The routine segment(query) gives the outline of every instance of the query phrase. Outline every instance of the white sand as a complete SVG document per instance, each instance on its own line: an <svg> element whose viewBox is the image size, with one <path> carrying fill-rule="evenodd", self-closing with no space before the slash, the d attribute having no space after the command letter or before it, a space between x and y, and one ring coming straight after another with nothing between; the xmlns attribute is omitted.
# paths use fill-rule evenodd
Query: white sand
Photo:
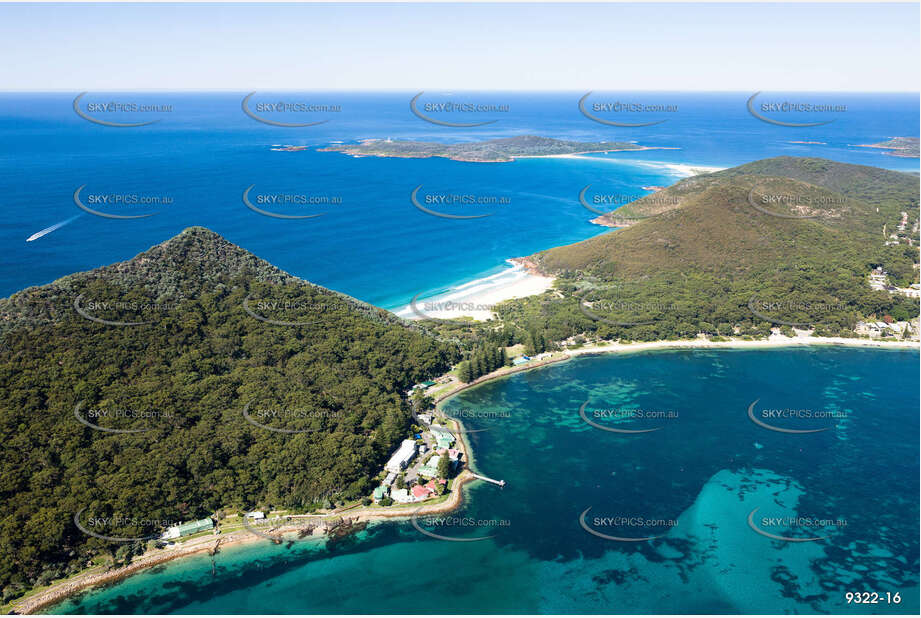
<svg viewBox="0 0 921 618"><path fill-rule="evenodd" d="M569 356L576 356L589 354L627 352L677 348L736 348L769 348L793 346L827 345L912 349L921 351L921 343L917 341L890 341L837 337L822 337L804 336L788 337L774 333L768 339L750 341L739 339L721 342L710 341L704 338L700 338L692 340L639 342L626 344L614 343L593 347L587 347L565 351Z"/></svg>
<svg viewBox="0 0 921 618"><path fill-rule="evenodd" d="M444 294L425 298L417 298L414 303L395 311L396 315L408 319L436 318L441 319L455 319L468 317L481 322L495 318L493 310L495 304L508 299L525 297L542 293L552 286L554 278L530 274L521 265L513 264L510 268L491 276L475 280L452 289Z"/></svg>

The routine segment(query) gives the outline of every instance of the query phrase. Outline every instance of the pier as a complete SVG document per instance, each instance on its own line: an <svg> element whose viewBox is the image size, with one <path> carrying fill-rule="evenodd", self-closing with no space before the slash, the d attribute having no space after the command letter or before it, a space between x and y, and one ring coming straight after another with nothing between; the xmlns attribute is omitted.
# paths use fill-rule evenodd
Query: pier
<svg viewBox="0 0 921 618"><path fill-rule="evenodd" d="M475 473L471 473L473 477L487 482L492 483L501 487L504 487L506 483L504 480L497 480L484 476Z"/></svg>

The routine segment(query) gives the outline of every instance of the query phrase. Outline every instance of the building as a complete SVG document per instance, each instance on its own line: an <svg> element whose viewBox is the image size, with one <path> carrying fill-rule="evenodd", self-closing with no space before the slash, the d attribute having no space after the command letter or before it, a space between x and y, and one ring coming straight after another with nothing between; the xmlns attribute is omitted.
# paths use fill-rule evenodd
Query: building
<svg viewBox="0 0 921 618"><path fill-rule="evenodd" d="M416 454L416 444L414 440L408 439L402 441L401 445L394 453L385 466L385 470L392 473L398 473L405 469L406 467Z"/></svg>
<svg viewBox="0 0 921 618"><path fill-rule="evenodd" d="M254 511L245 513L244 517L252 519L257 520L265 519L265 514L261 511Z"/></svg>
<svg viewBox="0 0 921 618"><path fill-rule="evenodd" d="M431 425L433 419L432 415L428 413L418 415L418 419L426 426Z"/></svg>
<svg viewBox="0 0 921 618"><path fill-rule="evenodd" d="M416 485L412 487L412 494L416 501L419 501L427 499L434 493L434 490L427 487L423 485Z"/></svg>
<svg viewBox="0 0 921 618"><path fill-rule="evenodd" d="M415 497L414 497L410 491L404 488L405 489L396 489L391 492L391 497L394 502L401 503L410 503L416 501Z"/></svg>
<svg viewBox="0 0 921 618"><path fill-rule="evenodd" d="M395 482L396 478L396 473L391 472L389 473L388 473L384 480L383 484L389 487L390 486Z"/></svg>
<svg viewBox="0 0 921 618"><path fill-rule="evenodd" d="M438 476L438 465L442 456L436 454L431 457L428 462L427 462L418 468L418 475L422 477L433 478Z"/></svg>
<svg viewBox="0 0 921 618"><path fill-rule="evenodd" d="M516 358L513 360L513 366L517 366L525 364L531 360L529 357L525 356L521 356Z"/></svg>
<svg viewBox="0 0 921 618"><path fill-rule="evenodd" d="M455 438L453 434L444 427L437 425L433 425L431 428L432 434L436 442L438 449L449 448L453 445Z"/></svg>
<svg viewBox="0 0 921 618"><path fill-rule="evenodd" d="M171 527L163 534L161 538L166 539L178 538L191 535L200 532L214 529L214 522L209 518L183 523Z"/></svg>
<svg viewBox="0 0 921 618"><path fill-rule="evenodd" d="M388 495L389 491L387 486L382 485L375 488L373 494L373 498L374 502L379 502Z"/></svg>

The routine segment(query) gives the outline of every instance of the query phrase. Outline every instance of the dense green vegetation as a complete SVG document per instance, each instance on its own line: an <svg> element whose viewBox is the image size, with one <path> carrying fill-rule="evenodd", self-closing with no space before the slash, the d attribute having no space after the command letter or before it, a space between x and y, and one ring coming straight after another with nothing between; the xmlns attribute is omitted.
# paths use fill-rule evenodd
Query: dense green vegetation
<svg viewBox="0 0 921 618"><path fill-rule="evenodd" d="M870 288L867 278L874 266L886 269L893 284L904 286L917 281L918 241L887 246L884 230L894 230L903 212L909 212L909 230L918 217L918 179L912 175L816 159L779 158L759 161L720 172L686 179L655 195L678 199L639 200L618 210L614 217L635 218L631 227L539 253L531 258L543 271L560 276L557 287L564 297L551 293L499 305L501 319L527 329L539 328L549 340L559 341L585 333L602 339L651 340L695 337L698 333L760 337L769 334L771 326L813 327L819 335L852 335L857 320L865 318L904 320L918 316L918 301ZM772 196L786 199L763 206ZM762 211L771 213L805 218L783 218Z"/></svg>
<svg viewBox="0 0 921 618"><path fill-rule="evenodd" d="M580 142L527 135L476 142L465 142L449 144L435 142L380 140L369 140L356 144L334 145L319 150L324 151L333 151L356 155L390 157L404 157L417 158L440 157L461 161L492 162L512 161L515 157L532 156L542 156L592 152L639 150L645 148L632 142Z"/></svg>
<svg viewBox="0 0 921 618"><path fill-rule="evenodd" d="M128 262L66 277L50 285L29 289L1 301L0 395L3 471L0 483L0 586L6 601L25 589L77 571L99 555L113 563L144 549L145 542L117 544L83 534L72 521L79 511L84 526L109 537L143 537L161 532L164 524L205 517L221 509L288 508L303 510L329 506L366 495L393 446L408 435L412 416L402 393L415 382L441 374L460 358L459 350L381 310L296 279L202 228L192 228ZM73 305L78 296L83 312L101 320L148 323L134 326L108 326L80 316ZM75 417L76 406L85 421L105 429L142 430L135 433L113 433L92 428ZM249 315L243 303L256 315L278 322L304 322L294 327L268 323ZM120 518L118 522L86 523L103 516Z"/></svg>

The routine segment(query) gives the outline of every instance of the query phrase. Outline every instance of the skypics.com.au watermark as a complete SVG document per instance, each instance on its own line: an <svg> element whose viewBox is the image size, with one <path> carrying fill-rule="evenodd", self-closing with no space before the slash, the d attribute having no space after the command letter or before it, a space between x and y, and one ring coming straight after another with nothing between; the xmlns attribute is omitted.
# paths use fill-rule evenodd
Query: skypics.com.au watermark
<svg viewBox="0 0 921 618"><path fill-rule="evenodd" d="M848 523L846 519L842 518L815 517L809 516L791 516L769 517L765 516L755 517L761 507L757 507L750 512L747 518L748 525L755 532L761 535L775 540L787 542L813 542L827 539L829 534L835 529L841 529L847 527ZM823 531L827 534L818 534Z"/></svg>
<svg viewBox="0 0 921 618"><path fill-rule="evenodd" d="M323 124L330 121L329 116L341 113L342 109L340 105L310 101L288 95L283 98L271 99L261 101L257 99L257 92L251 92L244 97L241 102L241 107L244 114L257 121L271 126L291 128L309 127ZM305 117L311 118L305 121L299 119Z"/></svg>
<svg viewBox="0 0 921 618"><path fill-rule="evenodd" d="M809 434L827 431L835 427L834 421L844 420L848 418L848 414L845 410L835 409L816 409L796 407L763 407L756 410L756 405L760 402L760 398L753 401L748 407L748 416L751 421L762 428L781 433L794 434ZM816 427L816 421L822 421L825 425Z"/></svg>
<svg viewBox="0 0 921 618"><path fill-rule="evenodd" d="M775 217L786 219L813 219L823 213L834 214L829 208L842 207L847 204L847 198L843 196L823 195L800 193L778 193L760 190L756 185L749 193L748 202L753 208L762 213ZM785 207L794 212L779 212L778 207ZM822 208L822 212L815 211Z"/></svg>
<svg viewBox="0 0 921 618"><path fill-rule="evenodd" d="M653 540L665 535L667 530L678 525L678 521L673 519L632 515L628 516L617 514L604 514L596 515L590 518L587 516L593 507L588 507L580 514L578 521L581 528L594 536L604 539L619 542L640 542Z"/></svg>
<svg viewBox="0 0 921 618"><path fill-rule="evenodd" d="M317 206L340 206L343 202L342 196L299 193L279 193L275 192L253 193L253 189L257 185L252 184L242 192L242 202L249 209L261 215L273 218L293 220L302 219L310 219L322 216L325 212L312 212Z"/></svg>
<svg viewBox="0 0 921 618"><path fill-rule="evenodd" d="M676 196L662 195L655 193L648 194L634 193L629 194L621 193L596 193L588 194L592 184L584 186L579 195L579 201L583 207L592 212L601 215L606 215L620 207L636 201L642 198L644 204L655 206L679 206L679 200ZM637 220L648 218L648 216L627 216L626 219Z"/></svg>
<svg viewBox="0 0 921 618"><path fill-rule="evenodd" d="M170 195L161 195L133 192L84 192L87 183L77 188L73 195L74 204L84 212L103 218L123 220L140 219L153 216L159 212L146 212L126 214L126 210L131 213L131 209L143 208L147 209L158 206L169 206L175 204L175 198Z"/></svg>
<svg viewBox="0 0 921 618"><path fill-rule="evenodd" d="M511 203L511 198L507 196L492 195L463 192L437 192L420 194L423 185L419 185L410 193L410 201L415 208L429 215L441 218L461 220L470 219L477 219L491 216L495 207L508 207ZM472 214L463 214L444 212L445 208L460 208L460 212ZM477 212L485 207L490 207L490 212Z"/></svg>
<svg viewBox="0 0 921 618"><path fill-rule="evenodd" d="M88 321L108 326L138 326L151 324L176 311L181 307L181 303L166 301L161 302L139 301L115 301L86 298L85 294L80 294L75 299L73 305L77 314ZM116 317L124 319L114 319Z"/></svg>
<svg viewBox="0 0 921 618"><path fill-rule="evenodd" d="M621 127L642 127L655 125L666 122L668 118L631 122L627 120L638 120L640 116L653 115L660 116L679 112L679 105L650 101L625 101L618 99L611 99L604 101L588 102L589 97L594 93L590 91L579 100L578 107L581 113L586 117L596 122L610 126Z"/></svg>
<svg viewBox="0 0 921 618"><path fill-rule="evenodd" d="M316 324L324 314L333 314L351 309L348 304L333 298L321 300L277 299L254 299L254 295L250 293L244 299L242 306L247 315L259 321L278 326L295 327Z"/></svg>
<svg viewBox="0 0 921 618"><path fill-rule="evenodd" d="M337 420L345 418L344 411L297 407L254 407L251 403L247 403L243 410L243 417L250 424L261 429L283 434L293 434L310 433L322 430L323 427L303 428L304 422L317 421ZM293 427L280 426L288 424Z"/></svg>
<svg viewBox="0 0 921 618"><path fill-rule="evenodd" d="M763 91L755 92L748 100L746 106L750 114L761 121L778 126L802 128L820 126L834 122L835 118L828 119L829 115L844 113L848 111L846 104L821 102L802 99L798 100L779 99L755 101ZM803 122L798 121L814 114L821 115L820 120ZM797 121L792 120L795 116Z"/></svg>
<svg viewBox="0 0 921 618"><path fill-rule="evenodd" d="M819 323L823 315L827 315L833 312L840 312L848 310L848 304L841 302L832 302L808 301L788 298L780 299L762 299L756 294L749 300L748 307L752 314L764 321L779 325L803 327Z"/></svg>
<svg viewBox="0 0 921 618"><path fill-rule="evenodd" d="M166 519L139 517L128 515L101 515L86 514L87 506L76 512L73 518L74 524L83 534L114 543L125 543L149 541L162 538L162 531L144 535L135 534L131 536L116 535L116 531L128 529L138 531L155 529L160 530L179 525L180 522Z"/></svg>
<svg viewBox="0 0 921 618"><path fill-rule="evenodd" d="M419 301L418 297L422 294L418 293L411 299L409 307L413 316L419 319L438 320L453 319L471 316L481 312L488 312L492 313L497 305L489 303L479 303L470 301L434 300Z"/></svg>
<svg viewBox="0 0 921 618"><path fill-rule="evenodd" d="M510 110L509 104L454 100L457 95L445 95L452 98L441 99L436 101L420 101L426 91L421 91L410 100L410 110L417 117L429 123L444 127L461 128L471 128L491 124L497 122L496 114L507 114ZM468 118L472 121L459 122L459 120Z"/></svg>
<svg viewBox="0 0 921 618"><path fill-rule="evenodd" d="M441 516L421 516L420 512L424 507L420 507L411 515L410 523L416 530L425 535L440 540L454 542L472 542L485 540L495 537L498 529L507 528L511 526L510 520L504 519L480 519L469 517ZM483 530L491 530L493 534L473 536L469 534Z"/></svg>
<svg viewBox="0 0 921 618"><path fill-rule="evenodd" d="M663 429L665 421L673 421L679 419L679 414L677 410L631 408L601 408L587 409L591 399L587 399L579 408L579 416L584 422L594 428L613 433L624 434L641 434L654 432ZM634 421L653 421L653 423L638 423ZM653 424L653 427L643 427L644 424ZM617 426L623 423L626 427Z"/></svg>
<svg viewBox="0 0 921 618"><path fill-rule="evenodd" d="M161 120L163 114L168 114L174 112L172 103L151 103L131 100L113 99L98 101L82 101L90 93L82 92L73 99L72 107L75 113L80 117L94 124L108 127L123 128L135 128L155 124ZM151 118L150 114L157 114L156 118Z"/></svg>
<svg viewBox="0 0 921 618"><path fill-rule="evenodd" d="M74 409L74 416L78 422L94 430L108 433L123 434L132 434L145 433L164 425L164 421L173 421L175 415L168 410L112 407L85 407L83 402L78 402ZM104 426L112 423L123 425L127 423L131 427Z"/></svg>
<svg viewBox="0 0 921 618"><path fill-rule="evenodd" d="M598 321L614 326L624 327L646 325L652 324L677 308L674 304L665 304L652 301L639 302L620 300L608 300L604 299L593 301L584 300L588 292L579 297L579 306L582 314L593 320Z"/></svg>

